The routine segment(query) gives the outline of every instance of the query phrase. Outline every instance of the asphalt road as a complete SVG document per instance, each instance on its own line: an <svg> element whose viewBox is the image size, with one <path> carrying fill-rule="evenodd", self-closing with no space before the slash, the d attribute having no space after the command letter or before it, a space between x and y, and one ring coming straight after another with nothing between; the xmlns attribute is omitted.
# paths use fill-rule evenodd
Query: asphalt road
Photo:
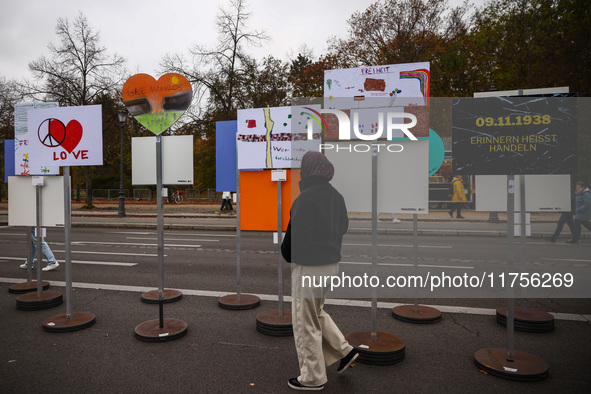
<svg viewBox="0 0 591 394"><path fill-rule="evenodd" d="M183 290L183 300L165 305L165 315L187 321L190 330L185 337L165 343L145 343L134 338L133 329L138 324L158 317L157 306L140 303L141 292L158 287L157 235L155 230L81 227L72 230L73 309L97 314L97 323L92 327L72 333L56 334L42 331L41 320L65 311L64 305L48 310L16 311L14 295L7 292L9 284L26 279L26 271L18 268L26 252L25 232L22 228L0 228L0 299L1 391L9 393L82 391L102 393L155 392L291 392L285 381L297 374L297 362L292 339L265 336L255 330L255 315L264 310L277 308L279 258L270 233L241 232L241 285L244 292L259 295L263 301L261 307L247 311L229 311L217 308L217 296L236 291L236 238L234 232L216 231L170 230L165 231L164 287ZM439 306L445 315L440 323L424 325L403 323L393 319L390 311L392 304L412 302L410 298L381 298L377 314L377 329L402 337L407 345L405 361L394 366L380 367L357 363L354 369L339 377L331 370L325 392L499 392L588 392L591 388L590 365L591 297L528 299L529 307L557 314L556 330L543 334L515 332L516 348L540 357L550 365L550 376L542 382L525 383L496 378L482 373L473 363L473 353L481 348L507 346L507 331L495 322L494 309L507 304L504 298L478 298L461 294L452 298L423 298L420 303ZM419 237L417 262L421 273L437 270L461 274L475 270L505 269L508 245L502 237ZM590 245L551 244L539 239L530 239L527 243L528 272L571 272L577 279L588 276ZM398 273L413 273L415 260L412 235L379 235L377 261ZM371 316L367 301L343 306L335 302L326 307L344 333L370 329ZM372 259L371 237L367 234L348 234L343 242L343 267L365 270ZM63 261L63 229L48 229L47 239L58 260ZM57 270L43 273L43 279L52 282L54 288L64 291L65 267L63 263ZM282 262L283 290L287 301L290 290L290 266ZM516 259L520 256L517 242Z"/></svg>

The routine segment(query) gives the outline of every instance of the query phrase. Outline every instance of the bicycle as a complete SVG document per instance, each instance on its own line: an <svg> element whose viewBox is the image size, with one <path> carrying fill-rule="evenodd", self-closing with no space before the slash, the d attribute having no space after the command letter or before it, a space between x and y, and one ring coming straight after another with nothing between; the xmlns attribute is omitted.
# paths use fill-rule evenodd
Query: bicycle
<svg viewBox="0 0 591 394"><path fill-rule="evenodd" d="M179 190L176 190L176 191L170 194L168 198L169 202L175 202L176 204L180 204L184 201L183 192Z"/></svg>

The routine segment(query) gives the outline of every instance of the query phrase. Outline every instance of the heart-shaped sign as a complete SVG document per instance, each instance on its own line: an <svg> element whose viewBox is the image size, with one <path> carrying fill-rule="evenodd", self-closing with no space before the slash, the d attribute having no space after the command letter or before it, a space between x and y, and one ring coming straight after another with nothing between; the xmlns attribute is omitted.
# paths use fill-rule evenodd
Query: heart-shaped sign
<svg viewBox="0 0 591 394"><path fill-rule="evenodd" d="M81 124L76 120L71 120L66 127L66 135L64 140L61 145L64 149L70 153L77 147L82 138L83 128Z"/></svg>
<svg viewBox="0 0 591 394"><path fill-rule="evenodd" d="M123 86L122 99L129 112L146 128L156 135L161 134L174 124L183 114L191 103L192 97L191 85L186 78L179 74L173 73L167 73L156 80L148 74L137 74L129 78Z"/></svg>

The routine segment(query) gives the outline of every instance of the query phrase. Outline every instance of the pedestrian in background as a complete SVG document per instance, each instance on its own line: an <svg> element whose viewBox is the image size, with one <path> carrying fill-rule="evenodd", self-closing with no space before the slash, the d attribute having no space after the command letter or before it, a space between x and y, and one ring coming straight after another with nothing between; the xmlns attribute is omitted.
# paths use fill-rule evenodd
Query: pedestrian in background
<svg viewBox="0 0 591 394"><path fill-rule="evenodd" d="M565 243L574 244L579 243L581 234L581 226L585 226L591 232L591 192L583 182L577 182L575 186L576 206L574 221L574 234L572 239Z"/></svg>
<svg viewBox="0 0 591 394"><path fill-rule="evenodd" d="M42 244L42 253L45 258L47 262L47 266L41 269L43 271L50 271L59 267L59 264L50 248L42 236L41 242ZM35 227L31 227L31 239L32 243L31 245L33 260L34 261L36 255L37 247L37 239L35 235ZM26 259L24 264L20 265L20 268L27 269L28 263ZM33 263L31 268L34 268L34 263Z"/></svg>
<svg viewBox="0 0 591 394"><path fill-rule="evenodd" d="M571 239L575 239L574 219L573 218L576 208L576 201L575 188L573 184L571 187L571 210L567 212L562 212L557 223L557 226L553 235L545 240L555 243L560 235L565 224L567 224L571 232Z"/></svg>
<svg viewBox="0 0 591 394"><path fill-rule="evenodd" d="M231 203L231 193L227 191L222 193L222 204L220 210L221 213L223 211L225 206L228 205L229 211L233 211L233 207Z"/></svg>
<svg viewBox="0 0 591 394"><path fill-rule="evenodd" d="M334 176L334 167L323 153L309 150L302 158L299 183L300 193L292 205L290 221L280 249L285 260L292 263L292 325L300 372L298 377L289 379L288 386L296 390L322 390L327 380L326 367L340 361L337 373L343 373L358 356L358 352L347 341L323 306L330 288L305 286L302 282L303 277L322 277L338 275L342 238L348 228L348 218L344 198L329 182Z"/></svg>
<svg viewBox="0 0 591 394"><path fill-rule="evenodd" d="M449 215L453 218L453 212L456 211L456 218L465 218L461 215L461 211L464 205L467 201L466 195L463 183L463 175L458 175L455 177L453 177L451 182L453 186L452 203L452 207L450 211L448 211Z"/></svg>

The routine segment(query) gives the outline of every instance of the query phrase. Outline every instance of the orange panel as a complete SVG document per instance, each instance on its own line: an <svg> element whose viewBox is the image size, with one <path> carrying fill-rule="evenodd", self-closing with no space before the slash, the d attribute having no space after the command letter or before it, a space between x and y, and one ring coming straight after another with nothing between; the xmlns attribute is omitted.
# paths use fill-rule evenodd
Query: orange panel
<svg viewBox="0 0 591 394"><path fill-rule="evenodd" d="M271 181L271 171L240 171L240 216L241 230L262 231L277 231L277 187L276 182ZM282 229L284 232L287 228L291 206L293 201L299 194L299 188L296 183L299 182L299 170L287 170L287 181L281 182L282 208Z"/></svg>

